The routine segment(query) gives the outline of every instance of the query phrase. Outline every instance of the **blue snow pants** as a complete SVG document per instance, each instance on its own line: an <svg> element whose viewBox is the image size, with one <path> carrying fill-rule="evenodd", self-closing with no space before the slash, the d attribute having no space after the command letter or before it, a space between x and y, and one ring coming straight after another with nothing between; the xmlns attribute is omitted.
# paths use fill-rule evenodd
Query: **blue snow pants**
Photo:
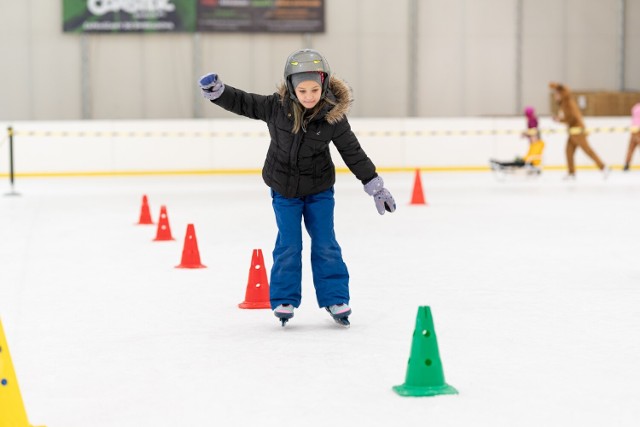
<svg viewBox="0 0 640 427"><path fill-rule="evenodd" d="M291 304L296 308L301 302L302 264L302 219L311 238L311 265L317 301L320 307L349 302L349 274L342 257L341 249L335 238L334 225L334 189L332 188L320 193L296 198L286 198L271 189L272 202L278 229L278 233L273 254L273 263L270 279L270 299L272 310L281 304Z"/></svg>

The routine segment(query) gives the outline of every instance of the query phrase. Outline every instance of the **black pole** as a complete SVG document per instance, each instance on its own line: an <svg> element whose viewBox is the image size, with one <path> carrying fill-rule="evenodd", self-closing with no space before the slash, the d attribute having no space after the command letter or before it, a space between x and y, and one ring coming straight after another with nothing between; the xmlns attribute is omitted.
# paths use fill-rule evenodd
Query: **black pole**
<svg viewBox="0 0 640 427"><path fill-rule="evenodd" d="M11 188L13 189L14 183L14 171L13 150L13 130L11 126L8 129L9 145L10 177Z"/></svg>
<svg viewBox="0 0 640 427"><path fill-rule="evenodd" d="M13 129L10 125L7 130L8 130L9 148L9 175L10 179L11 191L5 195L19 195L19 193L15 192L14 187L15 176L14 175L14 165L13 142Z"/></svg>

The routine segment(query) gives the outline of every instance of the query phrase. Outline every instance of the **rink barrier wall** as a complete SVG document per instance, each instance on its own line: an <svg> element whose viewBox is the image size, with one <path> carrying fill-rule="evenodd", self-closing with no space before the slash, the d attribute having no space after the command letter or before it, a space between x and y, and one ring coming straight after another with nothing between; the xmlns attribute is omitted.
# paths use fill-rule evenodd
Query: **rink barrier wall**
<svg viewBox="0 0 640 427"><path fill-rule="evenodd" d="M152 175L243 174L260 173L270 138L263 122L239 118L234 119L85 121L32 121L4 123L4 129L13 128L14 158L6 160L8 133L0 138L0 176L10 176L11 160L17 177ZM364 149L380 171L403 172L418 169L431 172L488 171L489 158L509 159L526 154L528 141L520 136L527 130L521 117L493 118L400 119L352 118L350 123ZM609 166L619 167L625 156L630 133L639 129L629 126L630 119L622 117L593 117L586 119L590 144ZM545 169L565 169L566 127L547 118L540 118L540 130L546 145L543 163ZM579 150L575 160L579 168L594 168L593 163ZM339 173L347 170L333 144L332 154ZM584 129L572 128L570 134L582 133Z"/></svg>

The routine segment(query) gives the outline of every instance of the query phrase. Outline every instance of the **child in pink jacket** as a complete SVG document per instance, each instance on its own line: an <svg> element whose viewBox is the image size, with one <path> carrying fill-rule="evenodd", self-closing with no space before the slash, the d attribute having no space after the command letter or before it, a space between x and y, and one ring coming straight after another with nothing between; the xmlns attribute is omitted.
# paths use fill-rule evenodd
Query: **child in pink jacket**
<svg viewBox="0 0 640 427"><path fill-rule="evenodd" d="M631 134L627 153L624 166L624 171L628 171L630 167L631 160L636 147L640 146L640 103L638 103L633 106L631 111L632 117Z"/></svg>

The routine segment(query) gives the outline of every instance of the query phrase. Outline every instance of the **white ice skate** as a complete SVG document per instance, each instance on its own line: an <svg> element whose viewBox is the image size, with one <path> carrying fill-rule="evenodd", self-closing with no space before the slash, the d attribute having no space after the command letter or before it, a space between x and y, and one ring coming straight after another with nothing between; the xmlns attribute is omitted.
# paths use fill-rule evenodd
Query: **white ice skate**
<svg viewBox="0 0 640 427"><path fill-rule="evenodd" d="M349 323L348 317L352 312L348 304L335 304L325 308L330 314L336 323L340 324L341 326L348 327L350 326L350 321Z"/></svg>
<svg viewBox="0 0 640 427"><path fill-rule="evenodd" d="M288 321L294 316L294 306L290 304L281 304L274 309L274 315L281 320L283 328Z"/></svg>

